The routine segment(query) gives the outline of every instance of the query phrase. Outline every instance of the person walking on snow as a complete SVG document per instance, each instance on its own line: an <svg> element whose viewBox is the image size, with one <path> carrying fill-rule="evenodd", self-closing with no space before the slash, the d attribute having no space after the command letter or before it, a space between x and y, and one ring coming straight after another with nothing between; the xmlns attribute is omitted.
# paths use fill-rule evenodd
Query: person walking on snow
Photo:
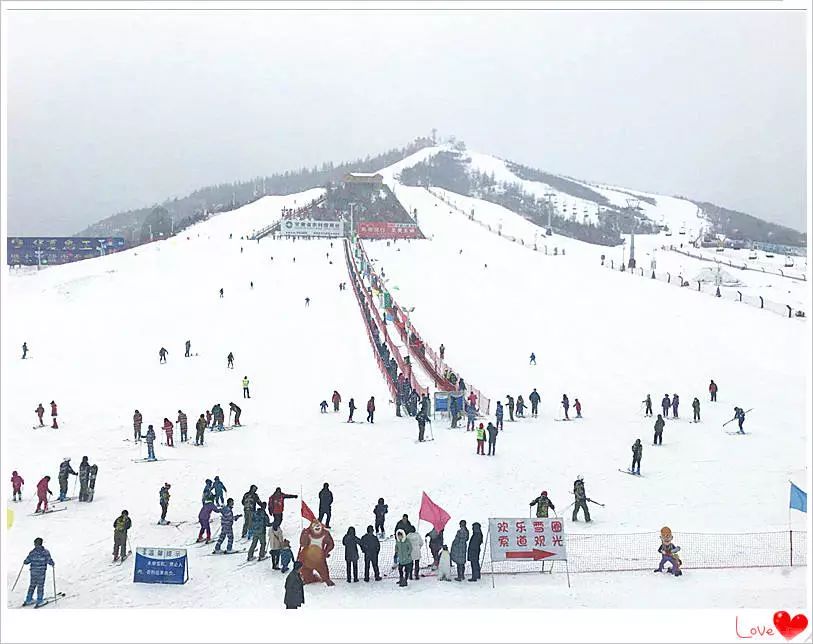
<svg viewBox="0 0 813 644"><path fill-rule="evenodd" d="M163 346L159 351L159 364L164 363L166 363L166 357L168 353L168 352Z"/></svg>
<svg viewBox="0 0 813 644"><path fill-rule="evenodd" d="M69 475L77 475L77 472L74 471L71 466L69 457L65 457L60 465L59 470L58 480L60 488L60 493L58 499L59 501L63 501L67 500L68 479Z"/></svg>
<svg viewBox="0 0 813 644"><path fill-rule="evenodd" d="M710 394L710 402L716 402L717 398L717 394L718 388L716 384L713 379L710 382L708 389Z"/></svg>
<svg viewBox="0 0 813 644"><path fill-rule="evenodd" d="M20 476L16 470L12 472L11 480L13 491L13 501L16 502L22 501L22 487L24 484L24 479Z"/></svg>
<svg viewBox="0 0 813 644"><path fill-rule="evenodd" d="M514 423L514 414L515 404L514 399L511 395L506 395L509 414L509 421Z"/></svg>
<svg viewBox="0 0 813 644"><path fill-rule="evenodd" d="M375 526L375 532L381 538L385 538L385 517L388 512L388 505L384 503L384 498L379 498L377 504L374 508Z"/></svg>
<svg viewBox="0 0 813 644"><path fill-rule="evenodd" d="M582 406L578 398L574 398L574 407L576 411L576 418L582 418L581 411Z"/></svg>
<svg viewBox="0 0 813 644"><path fill-rule="evenodd" d="M293 563L293 568L286 578L285 583L285 587L284 602L286 609L297 609L304 604L304 584L300 572L303 564L299 560Z"/></svg>
<svg viewBox="0 0 813 644"><path fill-rule="evenodd" d="M284 509L284 503L285 499L295 499L299 497L294 494L290 494L282 492L281 488L277 487L272 495L269 497L268 506L270 512L273 516L274 520L274 526L278 527L282 524Z"/></svg>
<svg viewBox="0 0 813 644"><path fill-rule="evenodd" d="M164 418L163 429L166 435L166 445L169 447L174 447L173 434L173 429L174 425L168 418Z"/></svg>
<svg viewBox="0 0 813 644"><path fill-rule="evenodd" d="M678 418L679 396L675 393L672 397L672 408L673 416L674 418Z"/></svg>
<svg viewBox="0 0 813 644"><path fill-rule="evenodd" d="M161 525L165 525L169 523L166 519L170 498L170 489L171 485L169 483L165 482L164 486L159 491L159 502L161 509L161 515L158 524Z"/></svg>
<svg viewBox="0 0 813 644"><path fill-rule="evenodd" d="M22 346L22 359L26 359L26 358L28 351L27 342L24 342Z"/></svg>
<svg viewBox="0 0 813 644"><path fill-rule="evenodd" d="M375 398L371 396L367 403L367 422L372 423L374 422L375 403L374 399Z"/></svg>
<svg viewBox="0 0 813 644"><path fill-rule="evenodd" d="M218 554L221 552L220 548L223 542L227 539L226 548L225 552L228 553L232 552L234 538L233 529L233 522L237 520L243 515L234 515L233 510L234 502L233 498L228 498L224 507L216 507L212 510L221 514L221 526L220 535L217 540L213 554Z"/></svg>
<svg viewBox="0 0 813 644"><path fill-rule="evenodd" d="M646 394L646 399L641 403L645 405L645 417L650 417L653 415L652 406L652 402L650 394Z"/></svg>
<svg viewBox="0 0 813 644"><path fill-rule="evenodd" d="M334 390L331 400L332 400L334 412L338 412L341 401L341 397L338 391Z"/></svg>
<svg viewBox="0 0 813 644"><path fill-rule="evenodd" d="M201 414L196 424L196 432L195 445L204 445L204 435L207 424L204 414Z"/></svg>
<svg viewBox="0 0 813 644"><path fill-rule="evenodd" d="M132 523L127 510L122 510L121 515L115 519L113 524L114 530L113 562L119 561L120 558L122 562L127 558L127 532L131 527Z"/></svg>
<svg viewBox="0 0 813 644"><path fill-rule="evenodd" d="M496 445L497 436L498 432L497 428L490 421L487 426L486 430L488 437L488 455L495 455Z"/></svg>
<svg viewBox="0 0 813 644"><path fill-rule="evenodd" d="M43 538L37 537L34 541L34 549L30 551L22 565L30 565L30 582L26 597L23 606L27 606L34 603L33 597L35 590L37 594L36 606L44 605L44 587L46 574L48 565L54 566L55 564L48 550L43 547Z"/></svg>
<svg viewBox="0 0 813 644"><path fill-rule="evenodd" d="M501 431L504 429L504 425L503 421L504 413L503 406L501 401L497 401L495 415L497 428Z"/></svg>
<svg viewBox="0 0 813 644"><path fill-rule="evenodd" d="M693 415L693 422L700 422L700 404L699 400L696 396L692 401Z"/></svg>
<svg viewBox="0 0 813 644"><path fill-rule="evenodd" d="M662 444L662 436L665 425L665 422L660 413L657 417L654 427L654 434L653 445L658 445Z"/></svg>
<svg viewBox="0 0 813 644"><path fill-rule="evenodd" d="M49 485L51 477L46 475L37 483L37 492L38 502L35 510L35 514L48 511L48 495L54 494L49 490ZM40 510L41 505L44 507Z"/></svg>
<svg viewBox="0 0 813 644"><path fill-rule="evenodd" d="M203 541L204 532L206 536L206 542L207 544L211 542L211 535L210 522L211 514L216 507L212 500L208 500L201 508L199 512L198 519L200 526L201 526L197 540L198 543Z"/></svg>
<svg viewBox="0 0 813 644"><path fill-rule="evenodd" d="M569 407L570 405L569 400L566 394L563 394L562 400L561 403L564 410L564 416L565 420L569 420L569 414L568 416Z"/></svg>
<svg viewBox="0 0 813 644"><path fill-rule="evenodd" d="M412 553L412 565L409 571L409 579L413 579L416 580L420 578L420 565L421 553L424 543L417 531L413 531L406 535L406 541L410 544Z"/></svg>
<svg viewBox="0 0 813 644"><path fill-rule="evenodd" d="M445 348L444 344L441 344L439 347L439 351L440 359L443 360L445 355Z"/></svg>
<svg viewBox="0 0 813 644"><path fill-rule="evenodd" d="M380 550L380 541L374 533L374 526L367 526L365 535L360 538L360 546L364 556L364 582L370 582L370 568L372 567L375 581L381 581L378 561Z"/></svg>
<svg viewBox="0 0 813 644"><path fill-rule="evenodd" d="M234 367L234 357L232 352L228 352L230 353L227 356L227 368L233 369Z"/></svg>
<svg viewBox="0 0 813 644"><path fill-rule="evenodd" d="M191 342L190 340L186 340L185 345L185 357L190 357L191 346Z"/></svg>
<svg viewBox="0 0 813 644"><path fill-rule="evenodd" d="M663 398L661 403L662 409L662 414L664 418L668 418L669 412L671 405L671 401L668 394L665 394Z"/></svg>
<svg viewBox="0 0 813 644"><path fill-rule="evenodd" d="M477 445L476 450L476 454L481 455L485 455L484 447L485 437L485 432L483 423L480 423L476 431L476 441Z"/></svg>
<svg viewBox="0 0 813 644"><path fill-rule="evenodd" d="M275 529L272 525L268 536L268 548L272 561L272 570L279 570L280 554L284 547L285 540L283 532L279 527Z"/></svg>
<svg viewBox="0 0 813 644"><path fill-rule="evenodd" d="M547 491L543 490L538 497L531 501L529 505L531 507L536 506L536 518L548 518L548 510L550 509L555 511L555 506L550 498L549 500Z"/></svg>
<svg viewBox="0 0 813 644"><path fill-rule="evenodd" d="M538 417L538 406L541 399L539 394L535 387L532 392L529 396L529 401L531 404L531 417Z"/></svg>
<svg viewBox="0 0 813 644"><path fill-rule="evenodd" d="M532 352L530 355L530 360L529 365L536 365L536 358L535 353Z"/></svg>
<svg viewBox="0 0 813 644"><path fill-rule="evenodd" d="M243 397L246 398L250 398L249 385L249 380L247 376L244 376L243 381L242 379Z"/></svg>
<svg viewBox="0 0 813 644"><path fill-rule="evenodd" d="M59 428L57 420L57 405L53 399L50 403L51 409L52 424L51 428L57 429Z"/></svg>
<svg viewBox="0 0 813 644"><path fill-rule="evenodd" d="M399 575L399 580L398 585L405 588L408 584L408 572L412 564L412 550L411 546L407 540L405 532L399 528L396 532L395 554Z"/></svg>
<svg viewBox="0 0 813 644"><path fill-rule="evenodd" d="M465 520L459 521L459 528L453 541L451 548L451 560L456 564L457 570L457 574L456 581L461 581L464 579L467 550L469 535Z"/></svg>
<svg viewBox="0 0 813 644"><path fill-rule="evenodd" d="M216 475L213 482L212 489L214 496L214 501L217 506L223 505L224 493L227 492L227 489L218 476Z"/></svg>
<svg viewBox="0 0 813 644"><path fill-rule="evenodd" d="M358 582L358 565L360 540L356 535L355 528L350 526L342 540L345 551L346 573L346 579L347 583L351 583L351 569L352 571L352 582Z"/></svg>
<svg viewBox="0 0 813 644"><path fill-rule="evenodd" d="M477 414L476 410L473 405L467 403L465 407L467 418L467 431L474 431Z"/></svg>
<svg viewBox="0 0 813 644"><path fill-rule="evenodd" d="M632 466L630 472L634 474L640 475L640 467L642 455L642 450L643 448L640 439L636 439L634 444L632 446Z"/></svg>
<svg viewBox="0 0 813 644"><path fill-rule="evenodd" d="M329 488L329 484L325 482L322 489L318 492L319 506L319 510L318 519L321 523L323 518L327 518L323 525L330 530L331 511L333 500L333 495Z"/></svg>
<svg viewBox="0 0 813 644"><path fill-rule="evenodd" d="M471 575L470 582L476 582L481 578L480 569L480 552L483 541L483 536L480 523L474 522L472 525L472 533L471 538L468 544L467 558L471 565Z"/></svg>
<svg viewBox="0 0 813 644"><path fill-rule="evenodd" d="M140 442L141 438L141 428L143 420L142 414L136 409L133 416L134 442Z"/></svg>
<svg viewBox="0 0 813 644"><path fill-rule="evenodd" d="M353 421L353 415L356 408L353 397L351 398L348 405L349 407L349 412L348 423L352 423Z"/></svg>
<svg viewBox="0 0 813 644"><path fill-rule="evenodd" d="M41 403L39 403L37 408L35 409L35 413L36 413L38 417L39 427L43 427L44 425L43 421L43 417L45 410Z"/></svg>

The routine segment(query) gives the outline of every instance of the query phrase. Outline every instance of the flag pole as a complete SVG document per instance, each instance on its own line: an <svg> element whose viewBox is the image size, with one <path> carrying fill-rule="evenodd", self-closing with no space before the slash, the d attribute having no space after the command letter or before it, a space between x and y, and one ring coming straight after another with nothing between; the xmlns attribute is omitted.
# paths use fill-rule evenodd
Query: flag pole
<svg viewBox="0 0 813 644"><path fill-rule="evenodd" d="M495 581L493 553L490 542L490 536L491 520L489 517L489 527L487 533L486 544L488 548L490 556L491 571L492 585L492 589L496 588L495 587ZM484 550L484 557L485 555L485 548Z"/></svg>
<svg viewBox="0 0 813 644"><path fill-rule="evenodd" d="M303 528L302 523L303 516L302 515L302 503L304 502L303 493L303 487L301 483L300 484L300 514L299 512L300 518L300 532L301 532Z"/></svg>

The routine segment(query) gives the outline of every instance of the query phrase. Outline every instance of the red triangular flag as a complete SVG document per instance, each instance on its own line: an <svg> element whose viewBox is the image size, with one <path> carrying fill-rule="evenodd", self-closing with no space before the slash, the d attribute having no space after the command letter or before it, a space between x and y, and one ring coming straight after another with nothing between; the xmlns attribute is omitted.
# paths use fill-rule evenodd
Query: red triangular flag
<svg viewBox="0 0 813 644"><path fill-rule="evenodd" d="M302 499L301 506L301 513L302 517L306 519L310 524L317 520L315 516L306 503Z"/></svg>
<svg viewBox="0 0 813 644"><path fill-rule="evenodd" d="M432 501L425 492L423 492L421 506L419 513L419 518L432 524L438 532L442 531L449 520L450 516L447 512Z"/></svg>

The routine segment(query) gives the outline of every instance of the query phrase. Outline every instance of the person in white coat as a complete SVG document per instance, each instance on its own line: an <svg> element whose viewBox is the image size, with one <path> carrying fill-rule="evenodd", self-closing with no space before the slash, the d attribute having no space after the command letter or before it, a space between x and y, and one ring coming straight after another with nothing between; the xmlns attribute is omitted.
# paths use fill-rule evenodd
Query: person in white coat
<svg viewBox="0 0 813 644"><path fill-rule="evenodd" d="M410 579L418 579L420 576L419 571L420 567L421 551L424 544L423 541L417 531L413 531L406 536L407 541L410 543L412 550L412 554L413 564L409 576Z"/></svg>
<svg viewBox="0 0 813 644"><path fill-rule="evenodd" d="M447 546L443 545L442 549L439 556L439 563L437 573L438 573L437 577L438 581L451 581L451 557Z"/></svg>

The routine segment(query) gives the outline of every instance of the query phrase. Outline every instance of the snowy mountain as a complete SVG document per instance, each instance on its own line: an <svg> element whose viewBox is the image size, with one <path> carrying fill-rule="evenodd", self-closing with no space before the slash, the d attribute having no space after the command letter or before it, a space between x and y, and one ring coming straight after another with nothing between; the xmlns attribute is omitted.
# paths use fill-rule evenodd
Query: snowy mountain
<svg viewBox="0 0 813 644"><path fill-rule="evenodd" d="M590 539L619 539L636 545L635 572L580 572L569 590L563 573L544 581L546 607L703 607L794 606L805 600L807 568L703 570L692 566L716 554L686 545L681 593L650 570L659 561L657 533L668 524L681 544L699 543L701 534L782 532L788 529L787 480L809 481L806 419L808 322L607 268L606 263L620 260L625 248L600 246L546 230L500 204L441 188L404 185L404 173L449 147L424 148L379 172L409 214L415 212L427 240L363 242L373 267L428 345L446 347L446 359L491 401L540 391L540 417L505 422L493 457L476 455L474 435L436 415L431 426L433 442L418 443L414 419L397 417L353 291L338 288L350 279L339 240L240 239L321 194L320 189L263 199L193 226L173 238L97 259L35 272L9 274L3 321L6 376L3 380L3 477L17 470L26 480L22 503L8 503L15 516L5 546L8 607L21 604L27 582L9 591L35 536L42 536L56 562L65 607L282 608L283 576L263 561L240 568L245 556L210 557L211 546L195 546L203 480L218 474L237 503L252 483L266 500L276 486L299 496L316 511L318 490L328 481L334 495L332 534L338 545L329 562L338 586L308 585L306 608L539 607L538 575L502 575L495 595L488 584L438 584L433 576L399 589L389 569L393 544L382 543L384 582L345 584L341 539L351 525L362 535L379 496L388 502L387 532L405 512L424 535L431 527L416 516L424 490L452 516L444 537L450 545L459 519L486 525L489 517L524 517L541 489L549 492L572 540L573 569L597 571L610 553ZM126 507L133 521L130 545L189 549L191 580L177 589L132 583L132 564L112 565L112 522ZM136 462L144 448L132 442L134 409L157 429L183 409L191 422L216 402L240 404L244 428L206 434L206 447L180 444L177 427L173 449L156 443L157 463ZM94 503L67 502L67 511L34 517L34 485L47 473L54 491L59 463L69 456L75 469L84 454L100 466ZM542 197L552 191L560 203L579 209L600 203L568 194L563 185L522 179L502 160L470 152L470 167ZM682 199L637 193L646 218L697 233L705 223L694 205ZM640 261L698 273L707 263L663 248L666 232L635 237ZM680 419L668 419L662 447L652 447L653 419L643 417L641 402L649 392L657 411L663 394L681 394ZM768 273L743 272L747 288L785 294L810 311L804 282ZM590 523L570 521L573 480L583 474L590 497L600 502ZM299 498L288 501L282 526L296 553L300 533ZM33 428L36 405L58 402L60 429ZM168 518L183 525L159 526L158 490L166 481L173 485ZM376 401L375 423L346 423L347 402L354 397L359 421L371 395ZM730 435L720 427L732 417L734 405L749 409L744 436ZM625 475L634 439L644 442L642 478ZM561 394L581 400L584 419L562 423ZM581 184L618 208L627 205L623 189ZM341 413L319 413L335 389L342 395ZM702 423L688 422L694 396L700 400ZM753 564L763 555L759 550L738 552L744 563ZM711 378L720 386L718 402L710 403L707 390ZM251 399L241 398L243 376L251 381ZM436 390L426 371L417 370L421 384ZM24 340L31 352L25 361L16 355ZM170 350L167 364L158 364L161 346ZM235 355L235 370L226 368L227 353ZM188 338L194 356L182 356Z"/></svg>

